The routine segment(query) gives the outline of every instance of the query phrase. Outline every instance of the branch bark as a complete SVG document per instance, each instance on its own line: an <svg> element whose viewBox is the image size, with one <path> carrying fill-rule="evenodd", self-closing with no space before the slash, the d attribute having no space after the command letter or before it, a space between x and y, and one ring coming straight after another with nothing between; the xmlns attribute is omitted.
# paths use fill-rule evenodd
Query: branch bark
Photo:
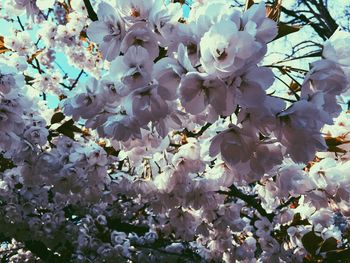
<svg viewBox="0 0 350 263"><path fill-rule="evenodd" d="M84 0L84 3L88 13L88 17L93 21L97 21L98 19L96 12L94 11L92 6L90 0Z"/></svg>
<svg viewBox="0 0 350 263"><path fill-rule="evenodd" d="M287 15L293 18L293 21L302 23L306 25L310 25L320 37L324 40L328 39L336 30L338 28L338 24L336 22L332 17L329 12L324 2L315 0L302 0L300 3L304 4L307 10L289 10L282 6L281 11ZM311 17L304 14L311 14Z"/></svg>
<svg viewBox="0 0 350 263"><path fill-rule="evenodd" d="M230 191L218 191L218 193L222 194L226 194L226 195L238 198L246 202L248 206L255 208L261 215L265 217L271 222L272 222L275 215L276 214L271 213L267 213L265 209L262 207L261 202L260 200L256 199L256 196L254 195L248 195L240 191L235 185L231 185L230 187Z"/></svg>

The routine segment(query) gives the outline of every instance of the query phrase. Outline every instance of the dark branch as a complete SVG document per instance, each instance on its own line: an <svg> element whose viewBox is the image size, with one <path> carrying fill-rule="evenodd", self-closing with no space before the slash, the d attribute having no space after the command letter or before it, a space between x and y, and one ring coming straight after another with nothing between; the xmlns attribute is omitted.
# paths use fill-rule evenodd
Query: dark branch
<svg viewBox="0 0 350 263"><path fill-rule="evenodd" d="M206 123L197 133L193 133L193 132L187 130L187 129L188 128L184 129L183 133L188 137L199 137L213 124L211 123Z"/></svg>
<svg viewBox="0 0 350 263"><path fill-rule="evenodd" d="M246 202L248 206L255 208L261 215L265 217L271 222L272 222L275 215L272 213L267 213L263 207L262 208L261 201L257 199L256 200L256 195L248 195L240 191L235 185L231 185L230 189L231 190L227 192L225 191L218 191L218 193L222 194L226 194L226 195L238 198Z"/></svg>
<svg viewBox="0 0 350 263"><path fill-rule="evenodd" d="M77 78L75 80L71 86L70 88L69 86L69 90L72 90L77 84L80 78L84 72L84 70L82 69L79 74Z"/></svg>
<svg viewBox="0 0 350 263"><path fill-rule="evenodd" d="M20 16L17 16L17 20L23 32L24 30L25 32L25 29L19 17Z"/></svg>
<svg viewBox="0 0 350 263"><path fill-rule="evenodd" d="M338 27L338 25L334 19L333 19L328 10L327 7L323 1L309 0L301 0L299 4L304 4L307 10L289 10L282 6L281 11L287 15L292 18L293 23L299 22L305 25L310 25L320 37L324 40L328 39L336 30ZM307 14L308 16L304 15Z"/></svg>
<svg viewBox="0 0 350 263"><path fill-rule="evenodd" d="M276 209L279 210L288 206L292 204L300 199L300 197L290 197L287 201L278 206Z"/></svg>
<svg viewBox="0 0 350 263"><path fill-rule="evenodd" d="M89 0L84 0L84 3L88 13L88 17L93 21L97 21L98 19L96 12L94 11L92 6Z"/></svg>

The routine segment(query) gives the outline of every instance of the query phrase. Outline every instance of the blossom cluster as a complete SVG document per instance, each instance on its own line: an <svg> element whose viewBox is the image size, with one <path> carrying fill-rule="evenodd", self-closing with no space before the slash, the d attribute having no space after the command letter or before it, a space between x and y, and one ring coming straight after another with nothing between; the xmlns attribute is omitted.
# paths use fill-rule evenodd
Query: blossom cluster
<svg viewBox="0 0 350 263"><path fill-rule="evenodd" d="M5 51L0 58L0 218L1 258L10 262L42 261L51 262L302 262L306 260L337 259L349 253L350 179L350 116L339 104L347 96L350 86L350 33L338 31L323 44L322 57L311 64L297 88L289 87L292 91L288 98L274 96L271 89L276 85L274 67L264 64L269 44L279 36L277 21L266 16L265 3L254 4L244 11L226 0L194 1L188 16L183 14L184 3L152 0L84 1L62 1L17 0L4 2L7 13L2 19L9 21L15 14L22 30L12 29L13 35L3 37ZM68 59L68 64L82 70L77 79L69 79L68 73L57 70L57 56L63 53ZM48 93L61 99L57 108L51 109L46 105ZM83 73L90 76L85 82L78 81ZM20 18L26 16L27 22L23 25Z"/></svg>

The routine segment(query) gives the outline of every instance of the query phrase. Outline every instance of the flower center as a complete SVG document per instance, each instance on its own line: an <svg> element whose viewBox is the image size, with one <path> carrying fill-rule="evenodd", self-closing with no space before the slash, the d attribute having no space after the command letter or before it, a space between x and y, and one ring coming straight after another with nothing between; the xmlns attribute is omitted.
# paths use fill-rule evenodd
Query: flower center
<svg viewBox="0 0 350 263"><path fill-rule="evenodd" d="M135 7L131 9L131 16L134 17L139 17L140 15L139 9L138 11Z"/></svg>
<svg viewBox="0 0 350 263"><path fill-rule="evenodd" d="M216 52L218 56L217 55L218 60L224 60L227 56L228 55L225 49L222 50L216 49Z"/></svg>

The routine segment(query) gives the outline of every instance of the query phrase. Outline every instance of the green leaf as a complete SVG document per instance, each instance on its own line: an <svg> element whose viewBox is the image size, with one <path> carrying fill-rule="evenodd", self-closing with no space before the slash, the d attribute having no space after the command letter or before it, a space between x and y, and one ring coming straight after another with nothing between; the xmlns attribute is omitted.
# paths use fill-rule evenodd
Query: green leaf
<svg viewBox="0 0 350 263"><path fill-rule="evenodd" d="M325 141L328 147L328 151L333 152L347 153L346 152L346 150L339 148L340 145L350 143L350 141L349 140L345 141L341 136L335 137L326 136L325 139Z"/></svg>
<svg viewBox="0 0 350 263"><path fill-rule="evenodd" d="M46 260L48 259L50 255L50 251L47 248L43 242L34 240L29 240L25 242L25 244L26 248L30 250L36 255L39 256L42 260Z"/></svg>
<svg viewBox="0 0 350 263"><path fill-rule="evenodd" d="M0 172L3 172L8 169L12 169L12 168L16 167L14 163L9 159L6 159L1 153L0 156Z"/></svg>
<svg viewBox="0 0 350 263"><path fill-rule="evenodd" d="M337 249L337 239L333 238L335 237L331 237L327 239L323 242L323 243L320 250L320 254L322 252L325 252L335 250Z"/></svg>
<svg viewBox="0 0 350 263"><path fill-rule="evenodd" d="M348 248L344 249L338 249L333 251L327 252L326 257L327 262L348 262L348 261L350 257L350 249Z"/></svg>
<svg viewBox="0 0 350 263"><path fill-rule="evenodd" d="M113 147L109 147L105 146L106 147L103 147L106 152L108 155L112 155L118 157L118 155L120 151L121 150L116 151Z"/></svg>
<svg viewBox="0 0 350 263"><path fill-rule="evenodd" d="M61 112L58 112L54 113L54 114L51 119L51 124L53 124L61 122L65 117L65 115Z"/></svg>
<svg viewBox="0 0 350 263"><path fill-rule="evenodd" d="M74 140L74 132L82 133L82 130L76 126L74 125L74 121L71 119L64 123L56 129L56 131Z"/></svg>
<svg viewBox="0 0 350 263"><path fill-rule="evenodd" d="M290 226L306 225L310 225L310 222L306 219L301 219L301 217L300 213L296 213L293 218L293 220Z"/></svg>
<svg viewBox="0 0 350 263"><path fill-rule="evenodd" d="M32 77L27 75L24 75L25 81L27 85L32 85L32 81L36 79Z"/></svg>
<svg viewBox="0 0 350 263"><path fill-rule="evenodd" d="M319 236L316 235L314 231L310 231L303 236L301 240L304 247L311 255L315 255L317 250L321 247L323 243L323 239Z"/></svg>

